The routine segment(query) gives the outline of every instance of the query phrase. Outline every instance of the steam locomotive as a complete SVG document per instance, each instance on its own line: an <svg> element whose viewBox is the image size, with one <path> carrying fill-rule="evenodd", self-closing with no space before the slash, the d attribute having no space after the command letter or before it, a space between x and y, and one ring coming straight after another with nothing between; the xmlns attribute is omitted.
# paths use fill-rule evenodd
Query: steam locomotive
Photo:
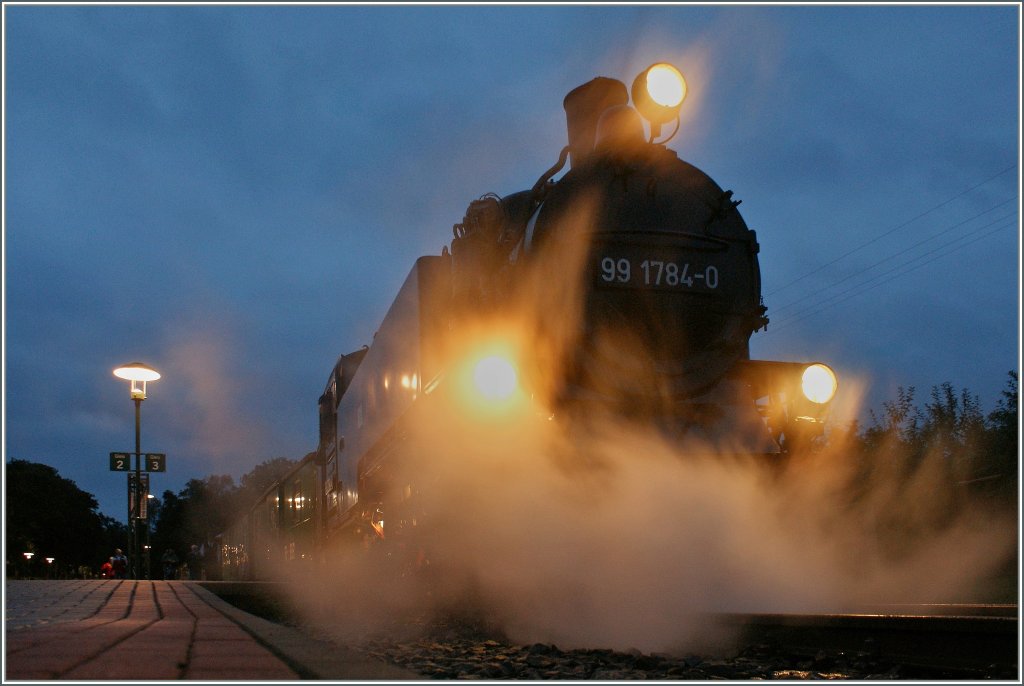
<svg viewBox="0 0 1024 686"><path fill-rule="evenodd" d="M731 194L664 145L676 132L659 141L665 124L677 127L687 84L675 66L658 62L638 75L629 90L618 80L599 77L569 92L564 101L569 139L558 160L530 189L502 197L490 194L473 201L441 254L418 258L369 346L338 358L319 400L319 445L294 470L274 485L225 539L222 552L227 576L262 577L286 563L314 559L353 533L381 540L399 536L416 523L414 492L427 486L410 482L402 469L423 446L415 428L440 416L458 416L464 425L495 426L526 416L584 427L599 416L649 425L688 451L710 447L782 460L820 436L838 381L825 364L750 360L749 338L769 324L762 298L756 233L747 227ZM570 169L554 180L568 160Z"/></svg>

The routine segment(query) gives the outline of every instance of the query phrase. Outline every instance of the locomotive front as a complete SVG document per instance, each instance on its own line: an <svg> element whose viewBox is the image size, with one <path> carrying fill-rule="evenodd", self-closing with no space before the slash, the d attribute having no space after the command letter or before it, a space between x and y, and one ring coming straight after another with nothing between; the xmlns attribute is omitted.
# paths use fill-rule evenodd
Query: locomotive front
<svg viewBox="0 0 1024 686"><path fill-rule="evenodd" d="M757 237L745 224L730 193L666 147L661 128L677 123L687 87L679 71L663 62L643 70L629 92L621 81L600 77L571 91L564 100L569 139L556 164L529 189L501 197L490 193L471 203L443 253L417 259L369 346L338 358L319 402L320 435L317 450L264 496L241 526L239 550L250 550L249 574L279 574L309 549L319 557L355 541L363 547L386 537L417 558L423 549L415 540L429 517L438 475L431 473L436 442L449 439L478 456L537 419L561 421L571 434L607 420L639 422L662 432L691 454L707 447L717 454L785 455L820 437L837 384L834 372L824 363L750 360L749 337L769 323L762 300ZM570 158L570 169L553 181Z"/></svg>
<svg viewBox="0 0 1024 686"><path fill-rule="evenodd" d="M535 320L529 356L535 364L533 385L546 388L547 400L557 413L593 416L595 407L656 423L675 435L742 452L777 453L820 432L837 382L828 366L749 360L749 336L769 323L762 300L756 233L747 227L731 195L700 170L681 160L657 138L663 126L677 120L687 87L680 73L669 64L655 64L640 74L632 84L633 108L623 82L599 77L567 94L564 103L570 140L557 164L530 190L503 198L485 197L472 203L452 245L454 295L477 310L488 300L526 303ZM569 156L572 167L556 182L550 180ZM804 375L825 388L804 389ZM642 117L647 120L650 134L646 137Z"/></svg>

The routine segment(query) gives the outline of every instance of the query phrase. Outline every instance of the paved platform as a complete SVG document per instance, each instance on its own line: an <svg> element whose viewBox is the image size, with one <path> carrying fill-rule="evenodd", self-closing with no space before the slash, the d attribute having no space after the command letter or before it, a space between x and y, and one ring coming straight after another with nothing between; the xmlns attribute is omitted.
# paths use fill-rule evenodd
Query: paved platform
<svg viewBox="0 0 1024 686"><path fill-rule="evenodd" d="M387 680L418 679L415 674L363 656L348 648L308 637L300 631L264 620L233 607L193 581L86 580L7 580L5 588L5 649L4 682L63 679L92 681L121 680L143 681L173 679L212 681L236 680L257 681L315 679L346 680Z"/></svg>

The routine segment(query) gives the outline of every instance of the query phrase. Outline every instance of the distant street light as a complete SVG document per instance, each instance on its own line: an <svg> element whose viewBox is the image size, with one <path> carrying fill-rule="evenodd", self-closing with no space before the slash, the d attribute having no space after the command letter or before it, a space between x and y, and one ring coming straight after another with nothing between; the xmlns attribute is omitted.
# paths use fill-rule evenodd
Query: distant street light
<svg viewBox="0 0 1024 686"><path fill-rule="evenodd" d="M26 560L31 561L31 559L34 555L36 553L30 552L24 552L23 555L26 559Z"/></svg>
<svg viewBox="0 0 1024 686"><path fill-rule="evenodd" d="M141 403L146 397L146 383L157 380L162 377L156 370L139 362L134 362L112 370L114 375L130 382L130 395L135 405L135 484L134 493L131 487L132 474L128 474L129 484L129 496L128 513L131 530L133 577L139 580L142 567L142 549L139 539L139 523L142 517L142 481L141 476L142 468L141 438ZM134 502L131 501L134 494Z"/></svg>

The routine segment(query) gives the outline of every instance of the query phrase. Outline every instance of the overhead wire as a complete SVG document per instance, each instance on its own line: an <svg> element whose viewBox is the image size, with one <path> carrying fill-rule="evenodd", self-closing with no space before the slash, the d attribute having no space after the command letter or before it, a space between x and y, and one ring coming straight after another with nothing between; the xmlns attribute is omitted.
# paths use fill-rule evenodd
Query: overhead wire
<svg viewBox="0 0 1024 686"><path fill-rule="evenodd" d="M887 271L872 277L844 291L788 316L776 323L774 330L783 329L829 308L919 269L935 261L965 248L1003 230L1016 227L1019 223L1014 219L979 235L966 234L915 257ZM1008 215L980 227L976 231L989 227L993 224L1013 216ZM935 256L916 265L913 263L934 254ZM892 278L883 278L892 274ZM972 239L965 242L966 237Z"/></svg>
<svg viewBox="0 0 1024 686"><path fill-rule="evenodd" d="M939 238L983 216L1017 200L1016 195L994 205L988 209L956 223L895 253L881 259L841 279L830 284L826 289L830 289L866 273L880 266ZM773 308L773 312L777 315L796 306L806 302L811 297L802 297L780 306ZM999 217L986 224L971 230L977 231L998 222L1016 216L1016 209L1014 211Z"/></svg>
<svg viewBox="0 0 1024 686"><path fill-rule="evenodd" d="M872 238L829 262L818 267L800 276L765 294L766 298L778 293L809 277L814 275L886 237L960 198L974 190L992 181L1017 167L1016 162L980 182L936 205Z"/></svg>
<svg viewBox="0 0 1024 686"><path fill-rule="evenodd" d="M863 269L829 285L815 294L818 295L854 278L864 275L881 265L916 249L1017 199L1018 207L1015 211L997 218L929 251L908 260L883 273L874 275L839 293L819 300L776 321L770 331L777 331L901 276L1011 226L1019 225L1019 218L980 235L975 235L992 225L1014 217L1019 211L1019 196L1014 196L951 226L898 252L883 258ZM772 291L768 295L777 293L792 285L829 267L900 229L945 206L1017 167L1015 163L908 220L876 236L852 250ZM774 309L773 315L809 301L813 297L803 297ZM931 260L915 265L920 260L944 249ZM974 236L973 240L957 245Z"/></svg>

